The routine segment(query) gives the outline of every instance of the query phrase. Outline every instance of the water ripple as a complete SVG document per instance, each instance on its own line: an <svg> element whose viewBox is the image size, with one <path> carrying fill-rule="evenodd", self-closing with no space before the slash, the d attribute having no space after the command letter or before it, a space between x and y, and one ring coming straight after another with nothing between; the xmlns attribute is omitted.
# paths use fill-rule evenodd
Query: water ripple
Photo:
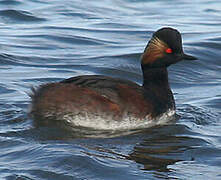
<svg viewBox="0 0 221 180"><path fill-rule="evenodd" d="M23 3L18 0L9 0L11 1L6 0L2 0L1 2L0 0L0 4L5 5L19 5Z"/></svg>
<svg viewBox="0 0 221 180"><path fill-rule="evenodd" d="M37 17L30 13L30 12L18 10L10 9L6 9L8 10L0 10L0 17L5 18L17 23L18 22L35 22L44 21L47 19L43 18Z"/></svg>

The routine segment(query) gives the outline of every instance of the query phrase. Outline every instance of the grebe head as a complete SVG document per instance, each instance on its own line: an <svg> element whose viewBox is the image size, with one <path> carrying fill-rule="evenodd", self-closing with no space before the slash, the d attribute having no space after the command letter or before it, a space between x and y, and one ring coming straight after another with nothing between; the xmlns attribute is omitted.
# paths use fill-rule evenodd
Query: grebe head
<svg viewBox="0 0 221 180"><path fill-rule="evenodd" d="M154 33L151 39L147 45L142 56L141 62L142 66L157 67L166 67L182 60L194 60L198 59L194 57L186 54L183 51L181 34L175 29L167 27L165 28L160 29Z"/></svg>

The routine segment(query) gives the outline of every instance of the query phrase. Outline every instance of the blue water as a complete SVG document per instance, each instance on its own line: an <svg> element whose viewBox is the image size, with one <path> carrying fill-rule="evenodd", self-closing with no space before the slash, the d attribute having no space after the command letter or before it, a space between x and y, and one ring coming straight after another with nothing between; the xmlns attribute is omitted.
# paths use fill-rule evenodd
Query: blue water
<svg viewBox="0 0 221 180"><path fill-rule="evenodd" d="M221 20L221 1L198 0L194 1L184 0L157 0L153 1L141 0L123 0L85 1L69 0L65 1L21 0L0 0L0 142L0 179L15 180L46 179L50 180L89 179L87 180L149 179L221 179ZM83 138L76 132L61 127L35 126L34 121L27 114L30 99L28 95L32 86L37 86L44 83L58 81L73 76L87 74L99 74L123 78L141 83L141 74L139 58L152 33L163 26L170 26L176 28L182 33L185 52L198 57L199 61L189 62L183 62L169 67L169 75L170 83L176 99L177 114L181 117L175 124L147 129L143 132L130 135L107 138Z"/></svg>

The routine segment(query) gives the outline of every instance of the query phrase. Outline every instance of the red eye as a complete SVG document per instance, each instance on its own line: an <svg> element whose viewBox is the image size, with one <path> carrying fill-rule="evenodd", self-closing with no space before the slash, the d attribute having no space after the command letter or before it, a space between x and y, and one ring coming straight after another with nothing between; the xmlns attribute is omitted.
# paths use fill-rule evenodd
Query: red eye
<svg viewBox="0 0 221 180"><path fill-rule="evenodd" d="M169 54L172 53L172 49L170 48L168 48L164 51Z"/></svg>

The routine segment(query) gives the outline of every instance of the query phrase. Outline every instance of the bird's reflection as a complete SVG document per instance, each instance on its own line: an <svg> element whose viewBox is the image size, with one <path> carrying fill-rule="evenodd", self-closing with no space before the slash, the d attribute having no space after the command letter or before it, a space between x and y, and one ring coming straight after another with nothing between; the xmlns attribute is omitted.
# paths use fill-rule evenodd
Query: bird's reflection
<svg viewBox="0 0 221 180"><path fill-rule="evenodd" d="M170 166L180 161L191 161L195 159L189 152L206 141L205 140L195 137L191 131L187 126L178 124L172 124L170 125L162 126L150 128L145 130L130 131L124 132L116 132L89 130L85 128L75 129L71 126L70 129L65 128L63 131L57 130L49 136L50 132L47 125L45 132L48 136L42 136L47 139L50 138L59 140L72 139L84 139L82 142L78 141L83 148L84 145L85 151L82 152L91 156L107 159L133 161L139 164L137 165L142 165L141 169L147 171L154 171L154 173L161 173L166 174L171 171ZM128 150L121 147L132 147L132 149ZM117 149L122 149L119 151L115 150ZM58 132L61 134L58 137Z"/></svg>
<svg viewBox="0 0 221 180"><path fill-rule="evenodd" d="M144 170L153 170L162 171L164 172L169 171L168 166L169 165L176 163L176 162L184 160L180 155L186 150L192 148L189 146L185 145L186 143L184 142L188 141L188 137L165 136L162 137L146 139L141 143L139 145L135 146L133 152L129 154L129 159L136 161L136 162L144 165Z"/></svg>

